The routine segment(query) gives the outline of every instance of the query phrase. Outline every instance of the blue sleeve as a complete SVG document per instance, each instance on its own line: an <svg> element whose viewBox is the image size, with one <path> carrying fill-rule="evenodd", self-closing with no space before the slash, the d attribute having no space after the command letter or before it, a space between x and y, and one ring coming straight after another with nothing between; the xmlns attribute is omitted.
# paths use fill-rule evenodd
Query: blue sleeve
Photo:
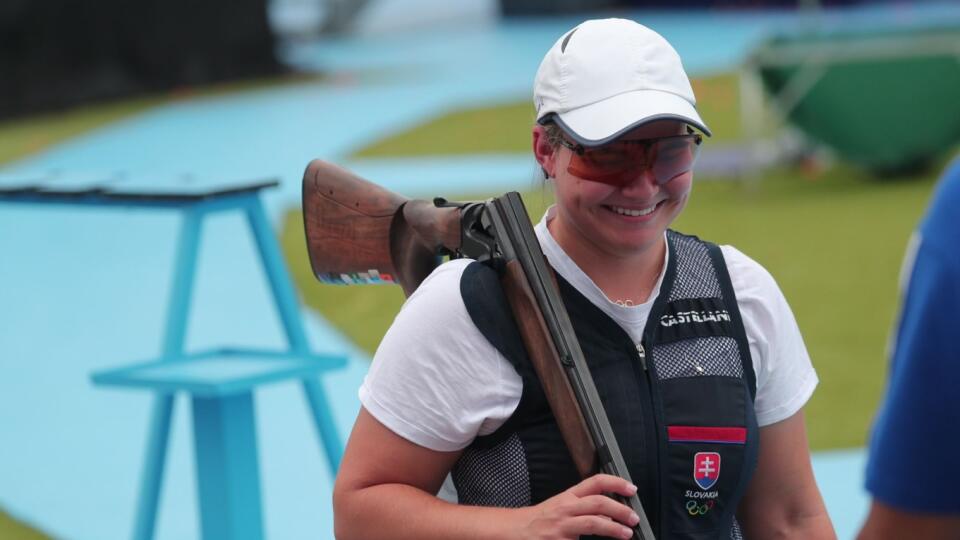
<svg viewBox="0 0 960 540"><path fill-rule="evenodd" d="M960 245L952 242L958 229L957 220L951 216L952 224L939 221L940 231L931 230L932 221L927 222L904 299L899 330L894 349L887 393L873 430L865 485L875 498L887 504L906 511L948 513L960 513L960 498L952 494L960 482L960 463L957 451L960 447L960 320L960 265L956 253Z"/></svg>

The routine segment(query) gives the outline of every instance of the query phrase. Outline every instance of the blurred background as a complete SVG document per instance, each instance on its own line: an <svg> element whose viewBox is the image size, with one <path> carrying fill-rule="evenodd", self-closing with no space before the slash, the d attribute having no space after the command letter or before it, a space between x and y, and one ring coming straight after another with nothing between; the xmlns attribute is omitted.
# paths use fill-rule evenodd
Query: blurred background
<svg viewBox="0 0 960 540"><path fill-rule="evenodd" d="M277 0L3 1L0 11L0 538L125 539L133 531L152 400L149 392L93 386L90 373L159 356L181 216L161 209L109 209L10 197L28 179L144 177L279 180L261 196L297 291L311 349L349 356L348 364L321 377L340 438L345 440L359 407L356 393L373 352L404 298L398 286L335 287L315 282L306 258L299 198L302 170L313 157L333 161L406 197L472 199L519 189L536 220L551 201L530 153L532 79L545 51L568 29L587 17L629 17L663 34L677 49L692 80L702 116L716 135L703 146L691 203L674 227L715 242L733 244L771 270L794 310L821 382L806 411L816 473L841 539L855 535L868 503L862 488L863 450L888 369L885 348L897 307L897 278L904 249L941 172L956 153L960 132L960 11L955 2L856 0L594 0ZM281 382L256 390L257 444L265 536L272 538L332 538L331 476L297 382ZM188 351L214 345L283 347L285 343L255 247L240 216L218 215L205 222L186 340ZM155 530L157 538L200 538L189 401L181 395L176 401Z"/></svg>

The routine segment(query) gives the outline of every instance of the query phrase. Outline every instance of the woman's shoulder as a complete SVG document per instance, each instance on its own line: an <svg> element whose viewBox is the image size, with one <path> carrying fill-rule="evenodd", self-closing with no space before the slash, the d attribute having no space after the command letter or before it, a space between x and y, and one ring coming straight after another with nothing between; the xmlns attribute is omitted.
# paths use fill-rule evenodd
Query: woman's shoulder
<svg viewBox="0 0 960 540"><path fill-rule="evenodd" d="M408 299L381 341L360 391L361 402L374 417L397 434L424 447L439 451L461 450L479 434L486 434L499 427L512 412L519 400L522 386L518 375L508 381L497 351L480 333L469 314L460 290L464 275L475 261L459 259L440 264L420 285Z"/></svg>
<svg viewBox="0 0 960 540"><path fill-rule="evenodd" d="M393 325L403 328L410 326L422 328L426 325L438 325L437 332L445 332L454 328L461 329L466 326L476 326L476 316L483 317L489 310L501 307L496 301L502 297L502 293L498 294L499 282L496 272L487 266L472 259L462 258L448 261L438 266L419 286L403 305Z"/></svg>
<svg viewBox="0 0 960 540"><path fill-rule="evenodd" d="M755 408L759 425L763 427L790 417L804 405L814 390L818 380L794 315L785 297L773 277L762 265L739 250L725 244L721 249L728 268L746 334L757 381Z"/></svg>
<svg viewBox="0 0 960 540"><path fill-rule="evenodd" d="M431 297L449 292L459 288L463 273L474 260L465 258L459 258L446 261L435 268L421 283L408 300L408 303L420 297Z"/></svg>
<svg viewBox="0 0 960 540"><path fill-rule="evenodd" d="M463 274L474 260L469 259L455 259L444 262L437 267L425 278L414 292L405 302L402 307L395 323L403 323L410 318L435 321L453 318L459 318L466 314L464 303L460 291Z"/></svg>
<svg viewBox="0 0 960 540"><path fill-rule="evenodd" d="M764 266L735 247L728 245L720 246L737 302L745 319L754 319L768 322L762 325L793 321L792 311L784 294L774 277Z"/></svg>
<svg viewBox="0 0 960 540"><path fill-rule="evenodd" d="M751 297L758 296L763 298L775 292L779 294L780 289L771 273L761 264L732 245L719 245L735 292L739 301L744 296Z"/></svg>

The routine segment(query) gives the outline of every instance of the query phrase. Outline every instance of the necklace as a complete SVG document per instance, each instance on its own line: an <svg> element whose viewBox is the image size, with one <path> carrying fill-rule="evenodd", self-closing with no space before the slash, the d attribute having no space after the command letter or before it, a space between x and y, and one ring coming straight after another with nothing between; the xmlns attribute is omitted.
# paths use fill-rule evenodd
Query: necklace
<svg viewBox="0 0 960 540"><path fill-rule="evenodd" d="M632 300L628 299L619 299L612 302L616 304L623 307L632 307L635 305Z"/></svg>

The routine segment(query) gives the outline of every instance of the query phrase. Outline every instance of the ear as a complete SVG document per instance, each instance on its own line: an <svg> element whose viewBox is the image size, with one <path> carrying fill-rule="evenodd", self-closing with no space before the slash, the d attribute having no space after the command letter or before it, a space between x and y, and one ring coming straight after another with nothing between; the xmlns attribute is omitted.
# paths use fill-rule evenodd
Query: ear
<svg viewBox="0 0 960 540"><path fill-rule="evenodd" d="M550 145L544 129L541 125L537 124L533 128L532 134L533 138L533 149L536 160L549 178L554 178L555 174L557 154L557 149Z"/></svg>

